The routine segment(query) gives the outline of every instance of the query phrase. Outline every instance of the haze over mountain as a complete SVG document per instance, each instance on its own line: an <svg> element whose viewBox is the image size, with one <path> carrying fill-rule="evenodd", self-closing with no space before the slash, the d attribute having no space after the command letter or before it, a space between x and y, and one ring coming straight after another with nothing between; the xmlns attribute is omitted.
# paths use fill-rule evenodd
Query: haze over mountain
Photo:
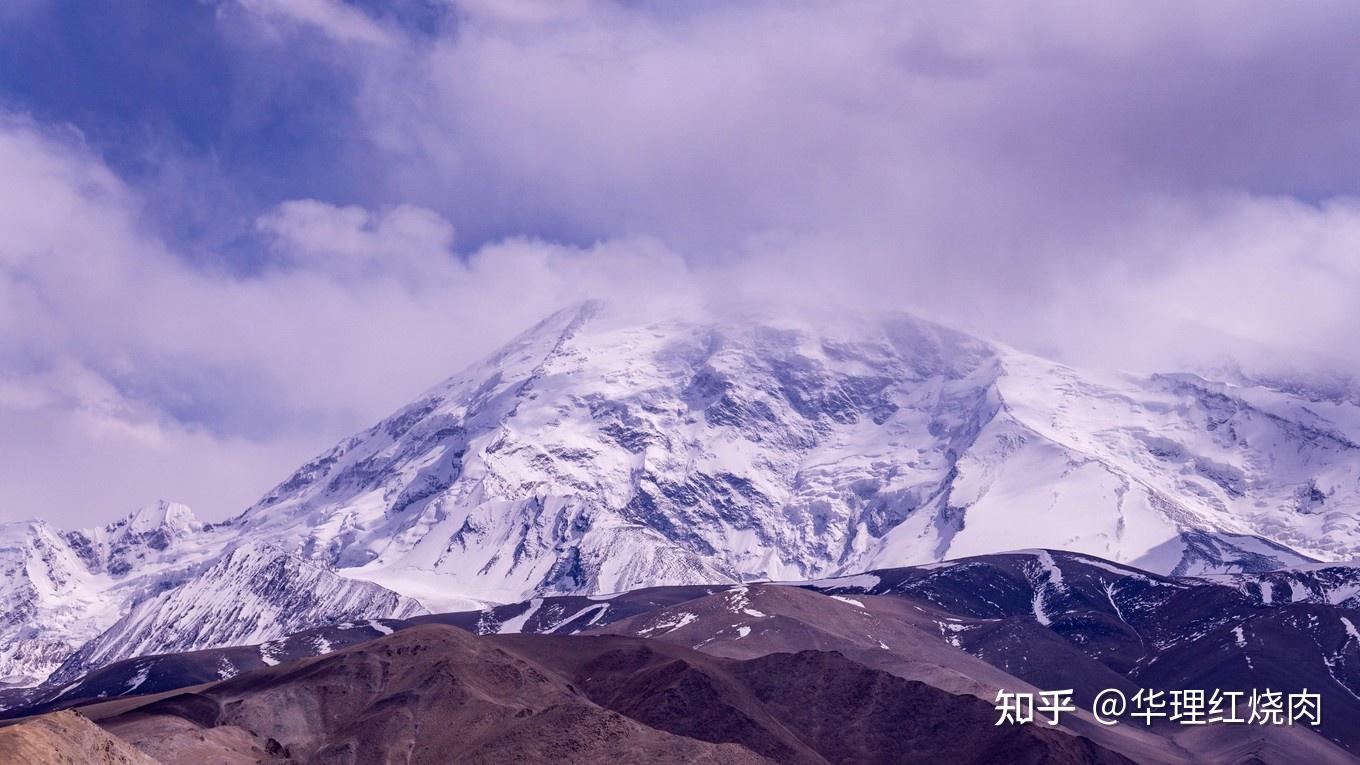
<svg viewBox="0 0 1360 765"><path fill-rule="evenodd" d="M637 321L630 312L590 302L552 315L494 354L304 466L234 520L202 525L183 506L159 505L105 529L64 533L38 521L3 528L8 683L31 686L64 663L61 680L128 656L273 639L318 624L465 609L553 594L599 594L651 586L817 578L1024 547L1077 550L1167 575L1259 572L1356 556L1360 421L1356 403L1301 391L1182 375L1092 375L901 314L804 317L743 309L725 315Z"/></svg>

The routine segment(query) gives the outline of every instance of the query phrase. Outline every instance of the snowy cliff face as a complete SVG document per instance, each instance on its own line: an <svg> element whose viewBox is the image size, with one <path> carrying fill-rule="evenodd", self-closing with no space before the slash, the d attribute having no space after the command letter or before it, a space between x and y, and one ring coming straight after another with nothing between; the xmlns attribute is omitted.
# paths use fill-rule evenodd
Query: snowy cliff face
<svg viewBox="0 0 1360 765"><path fill-rule="evenodd" d="M129 516L103 528L70 532L64 535L67 543L92 573L106 573L112 577L120 577L135 569L144 569L148 564L165 557L178 543L203 531L205 527L184 504L161 501L144 507Z"/></svg>
<svg viewBox="0 0 1360 765"><path fill-rule="evenodd" d="M639 586L765 577L798 578L854 565L878 547L884 534L919 509L935 505L960 453L996 412L997 359L986 345L962 335L904 318L851 323L831 335L800 325L738 319L728 323L677 321L642 326L612 323L595 304L552 316L484 363L432 390L411 406L304 467L243 516L243 531L402 591L416 578L467 598L505 601L536 592L617 591ZM452 599L431 606L463 605Z"/></svg>
<svg viewBox="0 0 1360 765"><path fill-rule="evenodd" d="M186 506L159 502L105 527L63 533L40 521L0 525L0 686L33 686L65 664L73 672L127 656L270 639L335 619L410 616L424 611L416 602L372 584L345 579L297 557L259 545L234 549L235 535L229 525L214 527L200 523Z"/></svg>
<svg viewBox="0 0 1360 765"><path fill-rule="evenodd" d="M421 599L435 611L465 606L469 600L511 601L539 593L610 592L650 585L759 579L792 580L1025 547L1063 547L1176 574L1255 570L1356 554L1360 408L1307 401L1277 391L1221 385L1190 376L1100 378L902 315L816 323L760 316L626 323L591 303L550 317L492 357L303 467L239 519L240 531Z"/></svg>
<svg viewBox="0 0 1360 765"><path fill-rule="evenodd" d="M30 685L40 680L79 644L79 637L69 633L73 615L79 614L80 606L69 601L80 597L83 569L78 559L64 544L59 534L44 523L32 522L0 525L0 685Z"/></svg>
<svg viewBox="0 0 1360 765"><path fill-rule="evenodd" d="M177 586L213 558L221 548L210 533L183 504L157 502L105 527L63 533L40 521L0 525L0 634L0 685L27 685L43 678L75 649L107 628L135 603Z"/></svg>
<svg viewBox="0 0 1360 765"><path fill-rule="evenodd" d="M86 671L118 660L155 653L180 652L227 645L246 645L260 643L319 625L384 616L403 618L427 613L420 603L370 583L345 579L322 566L262 545L247 545L232 550L199 575L180 586L135 606L132 610L66 660L51 678L59 684L74 679Z"/></svg>

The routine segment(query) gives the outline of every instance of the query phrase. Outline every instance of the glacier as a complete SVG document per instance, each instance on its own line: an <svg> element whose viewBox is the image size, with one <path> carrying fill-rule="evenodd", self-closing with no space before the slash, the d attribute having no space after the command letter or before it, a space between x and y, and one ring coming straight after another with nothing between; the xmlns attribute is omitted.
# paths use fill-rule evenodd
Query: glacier
<svg viewBox="0 0 1360 765"><path fill-rule="evenodd" d="M555 314L486 360L303 467L240 517L239 529L358 577L400 590L413 578L434 592L433 608L451 608L470 598L504 603L542 594L616 592L645 585L808 579L1024 547L1070 549L1164 573L1188 574L1261 570L1355 555L1360 450L1353 403L1300 401L1289 394L1182 375L1090 374L901 314L809 321L759 314L632 323L593 303Z"/></svg>

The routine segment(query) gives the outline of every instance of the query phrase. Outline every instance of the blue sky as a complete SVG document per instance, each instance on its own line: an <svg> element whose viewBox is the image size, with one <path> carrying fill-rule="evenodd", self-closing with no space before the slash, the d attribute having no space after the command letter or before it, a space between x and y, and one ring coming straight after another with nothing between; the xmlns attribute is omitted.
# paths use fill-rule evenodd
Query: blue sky
<svg viewBox="0 0 1360 765"><path fill-rule="evenodd" d="M156 201L145 221L190 252L230 245L248 232L241 228L259 209L286 199L330 195L345 201L366 203L365 186L353 184L335 158L350 151L349 143L362 140L349 105L354 87L349 75L330 62L324 45L301 32L301 45L254 46L227 6L197 2L134 2L64 0L37 3L8 21L7 45L0 49L0 92L9 111L29 114L45 123L72 125L119 176ZM258 252L248 245L230 253L249 262ZM186 195L186 187L206 185L206 189Z"/></svg>
<svg viewBox="0 0 1360 765"><path fill-rule="evenodd" d="M1360 5L1327 1L1267 9L1223 2L1013 3L642 2L506 0L13 0L0 10L0 462L14 469L0 488L0 521L40 515L71 526L110 518L160 496L189 502L210 519L238 512L301 461L381 416L557 306L588 297L647 301L658 288L701 301L762 298L908 309L1076 363L1144 369L1193 368L1224 362L1353 376L1360 274L1359 56L1351 38Z"/></svg>

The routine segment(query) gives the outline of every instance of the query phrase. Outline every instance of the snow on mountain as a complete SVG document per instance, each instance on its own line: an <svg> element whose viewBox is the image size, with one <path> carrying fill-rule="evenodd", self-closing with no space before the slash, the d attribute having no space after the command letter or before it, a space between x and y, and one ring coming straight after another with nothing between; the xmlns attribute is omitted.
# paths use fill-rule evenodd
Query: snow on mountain
<svg viewBox="0 0 1360 765"><path fill-rule="evenodd" d="M117 622L66 660L52 676L53 682L62 683L89 670L122 659L151 654L189 651L219 646L261 643L322 624L379 617L404 618L427 613L418 602L370 583L346 579L317 564L264 545L246 545L233 549L197 576L182 585L136 605Z"/></svg>
<svg viewBox="0 0 1360 765"><path fill-rule="evenodd" d="M135 603L178 585L218 554L220 547L186 506L161 501L104 527L64 533L41 521L0 524L0 685L31 685L49 674L73 651L111 625Z"/></svg>
<svg viewBox="0 0 1360 765"><path fill-rule="evenodd" d="M240 518L241 532L420 598L435 611L458 607L469 600L510 601L544 593L613 592L647 585L817 577L1023 547L1071 549L1178 574L1267 569L1354 554L1360 539L1354 516L1360 501L1360 420L1352 403L1324 409L1298 402L1287 393L1220 384L1190 376L1090 375L904 315L806 320L756 314L632 322L593 302L550 317L494 355L303 467Z"/></svg>
<svg viewBox="0 0 1360 765"><path fill-rule="evenodd" d="M261 639L273 620L291 631L341 613L384 618L414 607L385 589L416 600L430 611L470 610L547 595L623 592L645 586L820 578L1026 547L1074 550L1161 573L1212 575L1264 571L1356 557L1360 544L1360 407L1355 396L1321 396L1309 388L1214 381L1191 375L1090 374L901 314L802 318L757 312L636 319L591 302L552 315L492 355L299 469L242 515L222 524L199 524L183 506L156 505L101 529L64 534L38 522L0 527L0 584L5 585L0 674L9 683L32 683L89 641L73 667L124 656ZM255 590L258 563L324 592L311 602L297 589ZM1046 614L1061 585L1048 579L1034 612Z"/></svg>
<svg viewBox="0 0 1360 765"><path fill-rule="evenodd" d="M104 527L63 533L40 521L0 525L0 687L36 685L64 664L70 673L127 656L263 640L333 620L406 616L422 613L419 603L376 586L339 577L314 564L258 544L232 550L237 539L230 524L203 525L185 505L160 501Z"/></svg>
<svg viewBox="0 0 1360 765"><path fill-rule="evenodd" d="M80 625L70 623L79 619L83 607L92 605L82 597L83 567L58 534L45 523L31 522L0 525L0 612L4 621L0 628L0 685L30 685L40 680L80 643Z"/></svg>
<svg viewBox="0 0 1360 765"><path fill-rule="evenodd" d="M1102 726L1084 712L1063 719L1066 728L1143 763L1238 762L1244 750L1263 762L1356 762L1346 751L1360 751L1359 617L1352 606L1276 599L1265 608L1248 585L1263 577L1318 573L1327 583L1349 566L1321 566L1301 572L1226 575L1209 582L1202 577L1166 577L1088 556L1041 548L872 572L816 582L656 587L605 596L544 596L476 611L323 626L262 644L142 657L111 663L72 682L51 683L24 696L0 694L0 717L18 717L104 700L167 692L353 647L384 636L446 624L488 637L502 648L535 643L535 635L550 635L552 655L571 655L581 648L566 636L584 634L590 644L619 634L691 648L711 656L739 659L804 651L835 651L850 661L957 694L972 694L990 704L999 689L1071 688L1080 709L1107 687L1132 695L1139 690L1208 687L1233 692L1264 688L1306 688L1321 693L1329 706L1320 726L1234 726L1211 738L1185 737L1181 726ZM590 665L591 678L618 662ZM632 658L651 649L637 643L626 652Z"/></svg>
<svg viewBox="0 0 1360 765"><path fill-rule="evenodd" d="M743 321L722 325L683 321L639 326L607 321L596 304L552 316L484 363L430 391L414 404L307 465L243 516L243 531L397 589L415 574L465 598L506 601L534 592L618 591L644 585L808 575L840 566L897 521L898 507L866 501L886 479L923 495L939 484L951 469L946 454L985 405L993 366L983 345L954 332L900 320L867 342L822 342L795 328ZM911 465L901 465L897 445L914 440Z"/></svg>
<svg viewBox="0 0 1360 765"><path fill-rule="evenodd" d="M1292 603L1308 603L1337 605L1354 609L1360 608L1360 566L1355 563L1323 563L1270 572L1225 574L1206 576L1207 580L1234 587L1264 605L1276 605Z"/></svg>

